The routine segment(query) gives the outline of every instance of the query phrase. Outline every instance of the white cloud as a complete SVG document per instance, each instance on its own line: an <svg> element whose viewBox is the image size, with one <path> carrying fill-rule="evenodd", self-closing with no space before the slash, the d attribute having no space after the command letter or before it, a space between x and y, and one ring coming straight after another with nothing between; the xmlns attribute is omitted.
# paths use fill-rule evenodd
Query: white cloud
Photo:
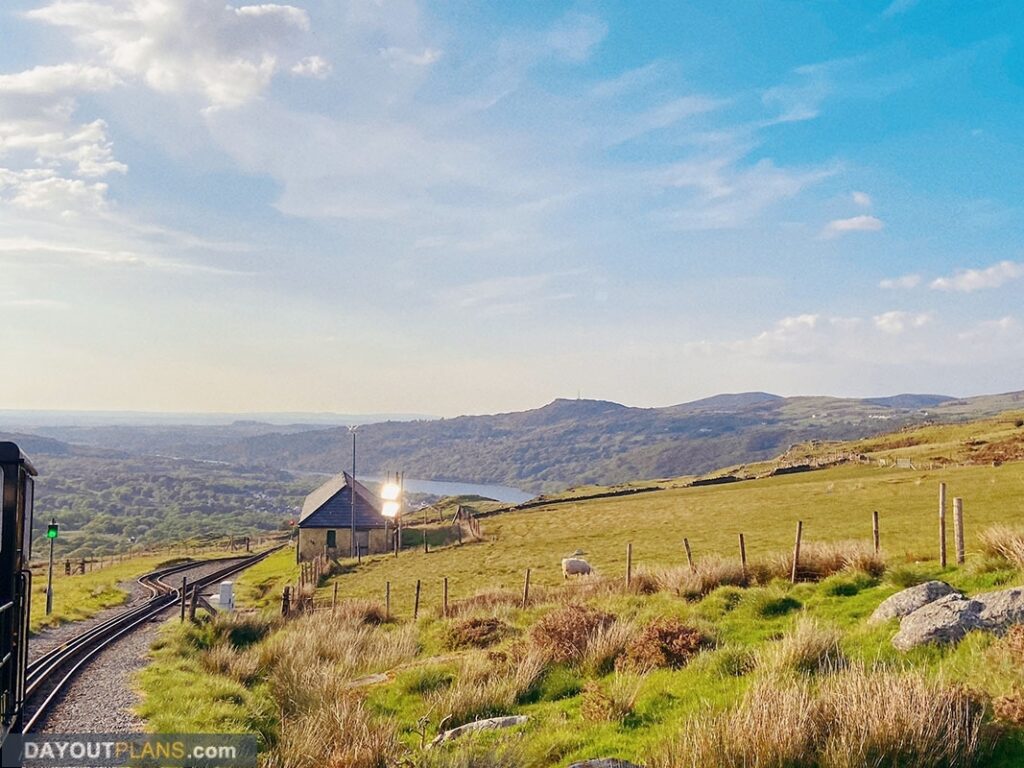
<svg viewBox="0 0 1024 768"><path fill-rule="evenodd" d="M99 182L88 183L80 179L65 178L44 170L16 172L0 168L0 200L18 208L51 210L65 216L96 211L104 206L107 185Z"/></svg>
<svg viewBox="0 0 1024 768"><path fill-rule="evenodd" d="M860 207L867 208L871 207L873 202L870 195L862 191L854 191L851 195L853 202Z"/></svg>
<svg viewBox="0 0 1024 768"><path fill-rule="evenodd" d="M97 58L99 67L108 67L125 77L139 78L154 90L172 93L199 93L214 107L234 107L249 101L263 91L279 67L279 59L292 56L296 36L310 29L308 13L294 6L269 4L235 7L202 0L122 0L116 3L59 0L25 14L29 18L70 29L82 51Z"/></svg>
<svg viewBox="0 0 1024 768"><path fill-rule="evenodd" d="M930 284L930 288L943 291L972 292L980 290L997 288L1007 283L1024 277L1024 263L1006 260L984 269L972 269L956 271L955 275L937 278Z"/></svg>
<svg viewBox="0 0 1024 768"><path fill-rule="evenodd" d="M330 73L332 68L329 62L325 59L319 56L310 56L302 59L293 66L290 71L295 75L320 79L326 78Z"/></svg>
<svg viewBox="0 0 1024 768"><path fill-rule="evenodd" d="M805 189L834 174L836 168L821 168L805 170L779 168L769 160L761 160L752 166L744 167L739 164L736 154L728 153L717 157L678 163L654 174L653 181L662 188L689 190L693 193L682 203L661 213L673 227L688 230L730 229L749 223L770 206L795 196Z"/></svg>
<svg viewBox="0 0 1024 768"><path fill-rule="evenodd" d="M604 39L608 32L608 26L603 20L595 16L573 12L566 15L549 30L546 40L548 47L557 55L572 62L581 62L587 60L596 48Z"/></svg>
<svg viewBox="0 0 1024 768"><path fill-rule="evenodd" d="M922 280L922 275L914 273L895 278L887 278L880 281L879 287L888 290L896 290L901 289L906 290L910 290L918 286Z"/></svg>
<svg viewBox="0 0 1024 768"><path fill-rule="evenodd" d="M414 52L398 46L385 47L379 50L380 56L393 65L407 65L417 67L427 67L441 60L444 51L434 48L425 48L419 52Z"/></svg>
<svg viewBox="0 0 1024 768"><path fill-rule="evenodd" d="M913 313L902 311L890 311L873 317L873 321L876 328L886 334L895 335L901 334L908 330L921 328L931 322L932 318L931 313Z"/></svg>
<svg viewBox="0 0 1024 768"><path fill-rule="evenodd" d="M40 66L18 73L0 75L0 93L10 93L36 95L70 91L101 91L108 90L120 84L121 79L109 69L85 64L74 64L70 63L51 66Z"/></svg>
<svg viewBox="0 0 1024 768"><path fill-rule="evenodd" d="M873 216L867 215L860 215L849 218L833 220L827 224L822 233L824 237L835 237L852 232L868 232L879 231L884 228L884 223L879 219Z"/></svg>
<svg viewBox="0 0 1024 768"><path fill-rule="evenodd" d="M981 322L972 328L958 334L958 338L965 341L978 341L983 342L996 341L1010 337L1020 337L1022 328L1021 324L1012 316L1005 316L999 319Z"/></svg>
<svg viewBox="0 0 1024 768"><path fill-rule="evenodd" d="M893 0L886 8L881 15L886 18L890 18L907 12L911 10L918 4L920 0Z"/></svg>

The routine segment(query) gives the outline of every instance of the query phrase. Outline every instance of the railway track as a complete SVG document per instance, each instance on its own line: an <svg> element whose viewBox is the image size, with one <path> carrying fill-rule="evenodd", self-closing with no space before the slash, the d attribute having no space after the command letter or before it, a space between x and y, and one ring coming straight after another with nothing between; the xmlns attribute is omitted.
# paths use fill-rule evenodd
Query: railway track
<svg viewBox="0 0 1024 768"><path fill-rule="evenodd" d="M166 579L181 572L214 562L227 561L225 566L186 585L186 600L197 590L202 590L258 562L282 546L278 546L245 558L222 558L218 560L186 562L154 571L139 578L138 582L150 591L150 597L139 606L126 610L55 647L28 665L25 674L25 717L23 732L31 732L65 687L88 662L94 656L106 647L181 601L181 587L170 584Z"/></svg>

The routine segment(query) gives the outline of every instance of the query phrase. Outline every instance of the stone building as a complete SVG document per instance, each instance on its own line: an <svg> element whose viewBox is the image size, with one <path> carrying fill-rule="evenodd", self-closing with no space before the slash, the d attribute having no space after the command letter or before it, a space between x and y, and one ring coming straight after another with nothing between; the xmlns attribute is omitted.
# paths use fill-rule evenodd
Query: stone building
<svg viewBox="0 0 1024 768"><path fill-rule="evenodd" d="M379 498L345 471L330 479L306 497L298 524L297 561L309 560L325 552L331 557L348 557L356 553L351 537L354 530L355 543L364 554L389 552L393 544L387 519L382 516Z"/></svg>

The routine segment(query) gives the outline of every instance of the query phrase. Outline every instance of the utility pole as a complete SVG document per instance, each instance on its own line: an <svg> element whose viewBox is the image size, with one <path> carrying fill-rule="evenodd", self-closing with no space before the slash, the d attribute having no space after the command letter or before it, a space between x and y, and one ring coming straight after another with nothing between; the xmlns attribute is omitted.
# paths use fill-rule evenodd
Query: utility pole
<svg viewBox="0 0 1024 768"><path fill-rule="evenodd" d="M45 611L46 615L52 614L53 591L52 583L53 579L54 544L57 537L59 528L54 517L52 518L47 530L47 537L49 540L49 558L47 582L46 597L46 607Z"/></svg>
<svg viewBox="0 0 1024 768"><path fill-rule="evenodd" d="M355 504L356 460L356 431L359 425L354 425L349 428L352 435L352 486L350 489L350 557L355 555L356 550L354 521L355 517Z"/></svg>

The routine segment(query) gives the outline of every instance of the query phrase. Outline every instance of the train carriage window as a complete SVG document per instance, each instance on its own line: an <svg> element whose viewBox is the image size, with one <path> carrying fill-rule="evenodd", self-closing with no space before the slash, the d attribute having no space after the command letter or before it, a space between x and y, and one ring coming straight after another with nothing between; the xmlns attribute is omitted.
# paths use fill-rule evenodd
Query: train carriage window
<svg viewBox="0 0 1024 768"><path fill-rule="evenodd" d="M4 500L4 496L7 490L5 484L5 479L3 467L0 467L0 547L2 547L3 517L4 518L3 512Z"/></svg>
<svg viewBox="0 0 1024 768"><path fill-rule="evenodd" d="M26 471L25 476L25 493L23 513L23 530L22 557L26 568L31 556L32 527L33 517L34 493L34 480Z"/></svg>

